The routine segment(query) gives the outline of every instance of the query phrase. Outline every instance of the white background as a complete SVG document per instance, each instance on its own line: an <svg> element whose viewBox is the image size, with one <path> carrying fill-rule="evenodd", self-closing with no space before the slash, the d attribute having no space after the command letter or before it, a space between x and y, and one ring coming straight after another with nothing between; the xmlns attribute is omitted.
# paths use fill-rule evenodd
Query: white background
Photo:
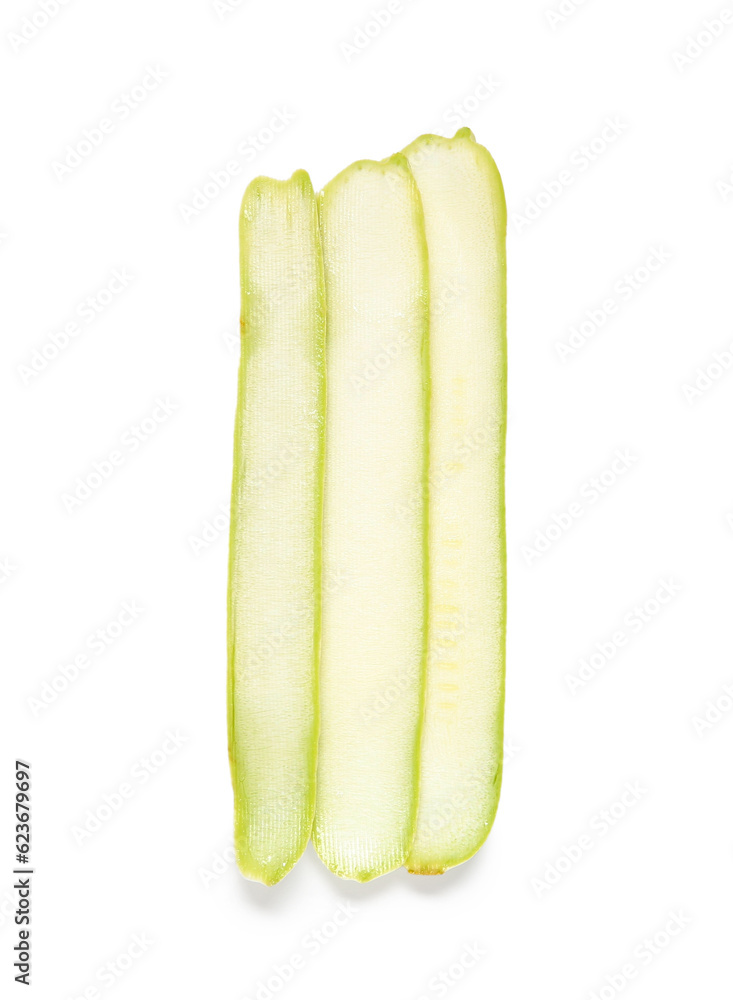
<svg viewBox="0 0 733 1000"><path fill-rule="evenodd" d="M733 719L731 633L733 371L707 367L731 344L733 23L687 62L674 58L721 8L688 0L589 0L557 18L560 3L407 0L375 34L368 3L245 0L217 10L211 0L70 0L24 44L11 38L40 8L25 0L5 0L2 12L0 211L2 502L0 607L3 641L0 867L1 981L21 996L12 979L12 770L16 754L33 762L34 994L38 997L202 997L503 998L730 997ZM437 879L392 874L366 886L336 880L310 852L275 889L245 882L230 860L232 802L226 754L225 669L226 508L230 482L238 326L237 213L244 185L259 172L281 177L306 167L318 188L354 158L387 156L426 130L449 134L468 123L499 163L508 199L510 399L507 482L509 563L508 754L502 800L490 841L474 860ZM124 461L70 513L62 498L115 449ZM617 310L564 361L556 346L611 297ZM101 655L88 646L89 635L115 621L125 601L144 609ZM106 286L115 267L134 276L90 324L76 310ZM626 641L579 687L572 693L568 677L619 630ZM53 169L106 116L115 127L73 170ZM78 829L127 781L132 795L81 844ZM194 215L181 209L231 160L239 171ZM125 434L156 411L159 397L176 407L133 452ZM574 501L583 511L539 556L528 551ZM588 483L610 466L618 448L634 458L601 496ZM259 150L246 146L279 111L293 120ZM619 133L590 163L579 149L601 134L609 117ZM73 320L80 332L43 366L41 350ZM147 81L148 97L123 119L115 102ZM667 259L655 273L640 272L632 295L625 282L654 249ZM62 692L62 668L85 652L89 663ZM136 933L151 944L133 962L124 957ZM663 579L677 591L664 607L652 603ZM97 971L110 960L122 974L110 987ZM339 905L355 911L328 940ZM662 931L674 910L683 930L667 939ZM186 740L166 756L168 730ZM627 782L642 790L619 806ZM660 931L653 957L641 942ZM603 833L606 808L618 819Z"/></svg>

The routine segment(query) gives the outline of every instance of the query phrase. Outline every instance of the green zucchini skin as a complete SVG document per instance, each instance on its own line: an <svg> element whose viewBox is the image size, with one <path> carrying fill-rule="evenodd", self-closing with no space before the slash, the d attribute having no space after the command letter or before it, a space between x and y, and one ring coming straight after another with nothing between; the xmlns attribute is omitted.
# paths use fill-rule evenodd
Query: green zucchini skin
<svg viewBox="0 0 733 1000"><path fill-rule="evenodd" d="M324 289L317 202L308 174L299 170L287 182L258 177L247 188L240 213L241 351L236 418L231 513L228 607L228 740L235 809L235 853L242 875L269 885L279 882L301 856L310 836L314 812L318 716L318 660L321 595L320 583L324 407Z"/></svg>

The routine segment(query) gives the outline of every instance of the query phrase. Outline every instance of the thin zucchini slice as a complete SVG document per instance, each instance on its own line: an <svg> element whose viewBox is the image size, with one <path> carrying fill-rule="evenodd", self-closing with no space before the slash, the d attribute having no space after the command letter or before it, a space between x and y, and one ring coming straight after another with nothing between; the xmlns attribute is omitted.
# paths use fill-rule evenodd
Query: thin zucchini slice
<svg viewBox="0 0 733 1000"><path fill-rule="evenodd" d="M358 161L329 183L322 194L321 215L328 323L326 343L327 420L326 425L323 552L324 578L333 582L324 588L320 676L321 715L314 844L325 865L342 877L365 881L403 865L414 833L426 634L426 532L424 496L427 465L427 258L420 198L405 158L399 154L384 162Z"/></svg>
<svg viewBox="0 0 733 1000"><path fill-rule="evenodd" d="M502 773L506 598L504 475L506 407L506 207L500 175L489 152L474 141L469 129L461 129L453 140L430 135L420 137L405 150L422 198L429 257L431 394L430 401L429 550L430 565L428 651L417 830L406 865L411 872L426 874L439 873L473 856L488 835L497 809Z"/></svg>
<svg viewBox="0 0 733 1000"><path fill-rule="evenodd" d="M241 311L242 333L232 492L228 616L228 737L235 806L235 848L238 865L245 876L271 885L280 880L300 857L310 836L314 808L318 713L317 661L320 620L320 547L324 405L323 365L324 295L317 203L308 174L298 170L288 182L257 177L245 192L240 217Z"/></svg>

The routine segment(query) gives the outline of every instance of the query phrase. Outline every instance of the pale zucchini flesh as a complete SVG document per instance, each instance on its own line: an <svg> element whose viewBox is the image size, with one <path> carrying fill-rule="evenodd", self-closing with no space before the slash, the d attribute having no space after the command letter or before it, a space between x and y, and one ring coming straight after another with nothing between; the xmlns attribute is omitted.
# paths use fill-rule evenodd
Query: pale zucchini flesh
<svg viewBox="0 0 733 1000"><path fill-rule="evenodd" d="M280 880L300 857L310 836L314 808L318 713L317 665L320 613L320 548L324 403L323 369L324 295L317 203L308 175L299 170L288 182L259 177L246 189L240 217L240 258L242 334L232 494L228 615L228 736L235 805L235 852L242 874L270 885Z"/></svg>
<svg viewBox="0 0 733 1000"><path fill-rule="evenodd" d="M488 835L498 803L502 772L506 585L505 573L504 470L506 408L506 274L505 251L506 211L501 179L492 158L465 128L452 139L424 135L404 150L421 194L429 254L431 394L430 398L429 551L430 574L425 715L423 725L417 829L407 862L410 872L437 874L473 856Z"/></svg>
<svg viewBox="0 0 733 1000"><path fill-rule="evenodd" d="M403 865L414 833L426 634L426 532L425 509L427 390L427 260L420 198L405 158L398 155L384 162L362 161L351 166L326 186L320 202L328 320L326 358L327 410L325 458L323 555L324 585L320 673L320 728L314 844L325 865L341 876L364 881Z"/></svg>

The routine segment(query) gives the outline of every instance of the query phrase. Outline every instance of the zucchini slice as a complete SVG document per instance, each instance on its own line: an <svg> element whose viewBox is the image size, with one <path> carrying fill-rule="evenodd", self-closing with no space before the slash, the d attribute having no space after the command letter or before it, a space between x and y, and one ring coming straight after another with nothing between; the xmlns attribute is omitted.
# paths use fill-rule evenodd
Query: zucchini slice
<svg viewBox="0 0 733 1000"><path fill-rule="evenodd" d="M430 585L425 714L423 726L417 832L406 864L411 873L438 874L472 856L488 836L497 809L502 771L506 598L504 475L506 408L506 207L500 175L489 152L475 142L469 129L461 129L453 140L426 134L404 150L422 198L429 257L431 390L430 405L429 543Z"/></svg>
<svg viewBox="0 0 733 1000"><path fill-rule="evenodd" d="M322 260L316 199L307 173L298 170L287 182L258 177L249 185L243 199L240 220L241 311L242 332L232 492L228 607L228 737L235 806L235 847L238 866L246 877L274 885L293 867L309 840L314 809L318 713L317 663L320 616L320 549L324 404L323 361L325 320Z"/></svg>
<svg viewBox="0 0 733 1000"><path fill-rule="evenodd" d="M320 728L314 844L325 865L342 877L365 881L401 866L406 859L415 825L426 633L426 547L425 494L427 467L427 257L420 197L405 158L399 154L383 162L363 161L353 164L328 184L320 197L328 324L326 342L327 413L325 455L323 556L324 578L333 582L324 587L320 674Z"/></svg>

